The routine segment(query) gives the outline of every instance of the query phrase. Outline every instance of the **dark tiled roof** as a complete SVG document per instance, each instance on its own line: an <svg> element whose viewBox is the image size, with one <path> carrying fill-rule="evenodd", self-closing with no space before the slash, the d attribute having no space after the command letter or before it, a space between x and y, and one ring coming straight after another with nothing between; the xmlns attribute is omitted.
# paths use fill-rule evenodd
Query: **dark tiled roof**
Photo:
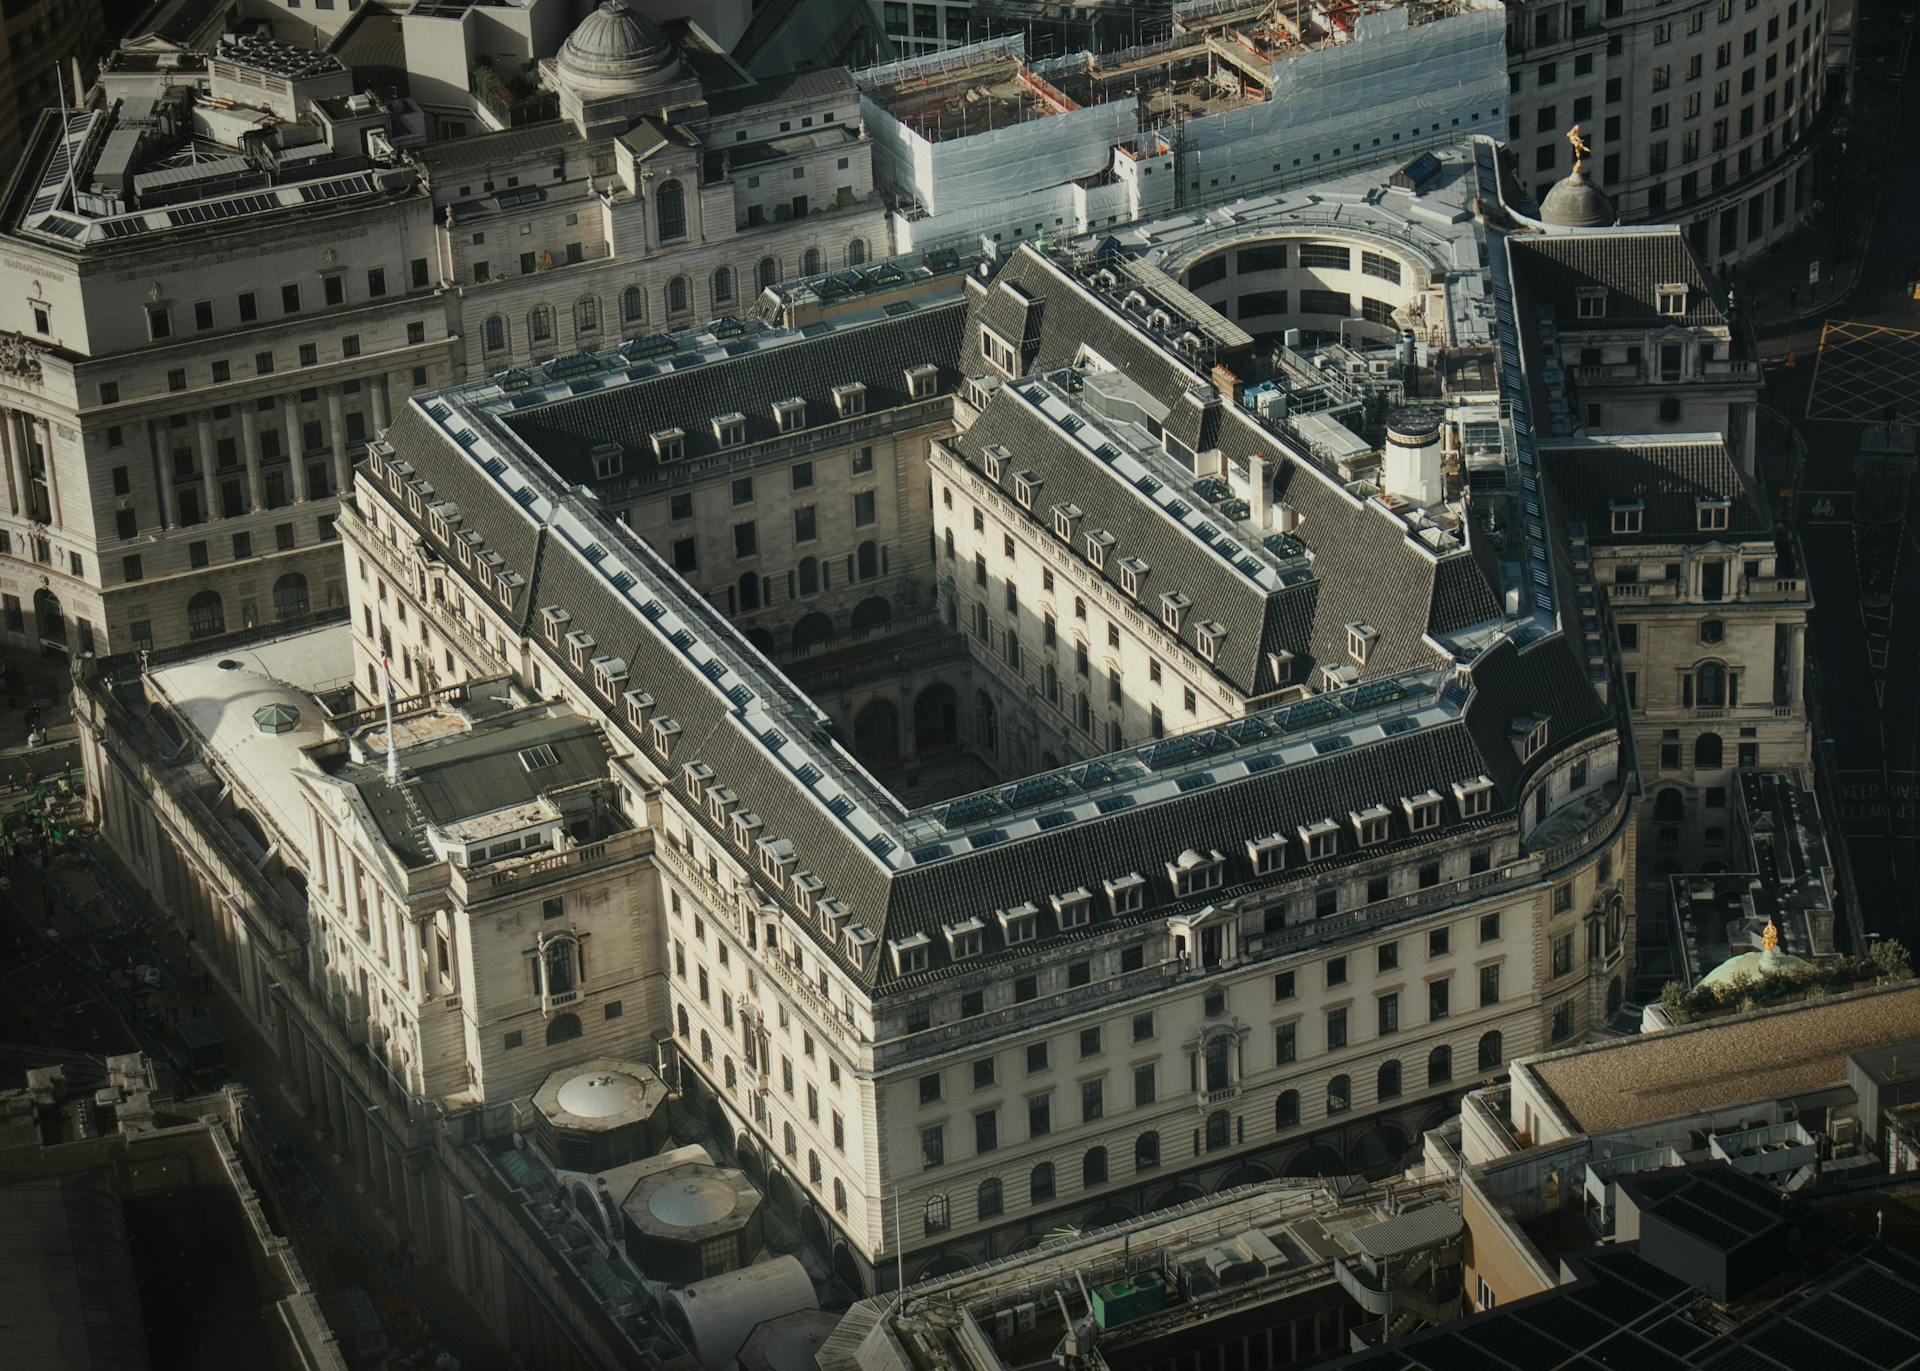
<svg viewBox="0 0 1920 1371"><path fill-rule="evenodd" d="M814 101L822 104L855 100L858 88L846 67L833 67L791 72L765 79L754 85L748 85L710 95L707 102L710 115L717 117L735 114L754 107L773 103Z"/></svg>
<svg viewBox="0 0 1920 1371"><path fill-rule="evenodd" d="M1634 230L1620 233L1588 232L1510 237L1515 266L1523 274L1531 296L1548 308L1561 329L1718 325L1727 323L1716 286L1711 283L1678 227L1667 230ZM1657 294L1661 284L1684 283L1688 286L1687 310L1681 317L1664 316L1659 312ZM1579 313L1580 289L1604 286L1608 292L1604 317L1582 319Z"/></svg>
<svg viewBox="0 0 1920 1371"><path fill-rule="evenodd" d="M1772 525L1753 488L1718 437L1710 436L1659 443L1630 443L1599 440L1542 446L1541 454L1568 521L1584 523L1589 540L1596 543L1727 541L1771 537ZM1638 533L1613 534L1612 503L1643 501L1642 527ZM1728 529L1707 531L1699 528L1697 500L1730 500Z"/></svg>
<svg viewBox="0 0 1920 1371"><path fill-rule="evenodd" d="M927 362L940 366L940 392L951 393L965 306L955 300L690 366L660 370L653 377L507 415L502 421L571 484L592 480L591 447L610 441L622 444L628 475L646 474L656 466L649 435L673 427L683 428L685 461L720 451L711 420L736 411L745 417L747 444L778 436L772 406L795 395L807 401L809 427L837 421L833 387L855 381L866 385L865 408L872 413L911 403L905 372Z"/></svg>
<svg viewBox="0 0 1920 1371"><path fill-rule="evenodd" d="M551 149L583 144L571 122L556 119L521 127L435 143L419 150L417 155L430 170L458 171L512 163Z"/></svg>

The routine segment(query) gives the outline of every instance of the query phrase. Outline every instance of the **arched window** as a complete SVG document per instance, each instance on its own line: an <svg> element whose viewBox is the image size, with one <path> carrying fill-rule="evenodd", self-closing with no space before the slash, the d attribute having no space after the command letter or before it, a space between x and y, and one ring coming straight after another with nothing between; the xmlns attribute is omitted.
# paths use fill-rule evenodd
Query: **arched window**
<svg viewBox="0 0 1920 1371"><path fill-rule="evenodd" d="M544 993L549 996L561 995L573 991L577 983L577 960L579 949L578 941L568 934L546 940L543 949L545 980Z"/></svg>
<svg viewBox="0 0 1920 1371"><path fill-rule="evenodd" d="M1350 1078L1345 1074L1334 1076L1328 1083L1327 1092L1326 1111L1328 1115L1344 1113L1351 1107L1352 1095Z"/></svg>
<svg viewBox="0 0 1920 1371"><path fill-rule="evenodd" d="M1402 1074L1400 1064L1393 1059L1380 1065L1377 1075L1377 1099L1385 1101L1398 1097L1402 1090Z"/></svg>
<svg viewBox="0 0 1920 1371"><path fill-rule="evenodd" d="M849 267L861 265L868 260L868 251L865 239L855 238L849 241L846 252L846 260Z"/></svg>
<svg viewBox="0 0 1920 1371"><path fill-rule="evenodd" d="M274 582L272 593L276 620L286 620L301 617L309 613L310 605L306 577L301 572L288 572Z"/></svg>
<svg viewBox="0 0 1920 1371"><path fill-rule="evenodd" d="M579 1038L582 1034L582 1025L578 1016L572 1013L562 1013L557 1015L548 1023L545 1034L547 1046Z"/></svg>
<svg viewBox="0 0 1920 1371"><path fill-rule="evenodd" d="M798 586L800 595L805 596L816 594L820 588L819 565L814 557L809 556L801 559L798 568Z"/></svg>
<svg viewBox="0 0 1920 1371"><path fill-rule="evenodd" d="M870 540L859 544L855 556L855 579L861 581L869 580L879 575L879 555L877 543Z"/></svg>
<svg viewBox="0 0 1920 1371"><path fill-rule="evenodd" d="M1443 1045L1433 1049L1429 1056L1427 1072L1427 1083L1430 1088L1448 1083L1452 1078L1451 1047Z"/></svg>
<svg viewBox="0 0 1920 1371"><path fill-rule="evenodd" d="M709 1033L703 1029L700 1034L700 1055L703 1063L710 1064L713 1059L713 1049Z"/></svg>
<svg viewBox="0 0 1920 1371"><path fill-rule="evenodd" d="M1728 704L1727 672L1723 664L1716 662L1705 662L1696 667L1694 687L1694 703L1700 707L1723 707Z"/></svg>
<svg viewBox="0 0 1920 1371"><path fill-rule="evenodd" d="M816 1151L809 1149L808 1154L808 1171L810 1184L818 1186L823 1178L823 1169L818 1155Z"/></svg>
<svg viewBox="0 0 1920 1371"><path fill-rule="evenodd" d="M551 341L554 334L554 320L552 308L546 305L539 305L529 312L528 327L530 340L537 343Z"/></svg>
<svg viewBox="0 0 1920 1371"><path fill-rule="evenodd" d="M1050 1202L1055 1196L1055 1177L1054 1168L1051 1163L1043 1162L1034 1167L1030 1175L1030 1203L1035 1204Z"/></svg>
<svg viewBox="0 0 1920 1371"><path fill-rule="evenodd" d="M734 296L732 274L730 268L722 266L713 272L710 285L711 297L715 306L731 303Z"/></svg>
<svg viewBox="0 0 1920 1371"><path fill-rule="evenodd" d="M997 746L997 711L992 696L983 690L976 691L976 723L977 741L984 750L993 751Z"/></svg>
<svg viewBox="0 0 1920 1371"><path fill-rule="evenodd" d="M822 256L819 249L817 247L807 249L803 257L802 276L812 276L820 274L823 268Z"/></svg>
<svg viewBox="0 0 1920 1371"><path fill-rule="evenodd" d="M1483 1072L1498 1070L1504 1062L1502 1033L1496 1029L1481 1036L1478 1047L1478 1069Z"/></svg>
<svg viewBox="0 0 1920 1371"><path fill-rule="evenodd" d="M930 1236L945 1232L950 1226L950 1212L946 1194L936 1194L928 1198L924 1207L924 1228L926 1235Z"/></svg>
<svg viewBox="0 0 1920 1371"><path fill-rule="evenodd" d="M756 573L748 572L742 574L737 583L738 611L743 612L756 611L760 606L760 579Z"/></svg>
<svg viewBox="0 0 1920 1371"><path fill-rule="evenodd" d="M1658 403L1658 416L1661 423L1668 424L1678 423L1681 416L1681 405L1678 397L1669 395L1661 397Z"/></svg>
<svg viewBox="0 0 1920 1371"><path fill-rule="evenodd" d="M843 1181L836 1177L833 1182L834 1206L837 1212L844 1215L848 1212L848 1205L847 1192Z"/></svg>
<svg viewBox="0 0 1920 1371"><path fill-rule="evenodd" d="M763 290L773 286L779 281L779 269L777 261L770 256L760 260L756 268L756 289Z"/></svg>
<svg viewBox="0 0 1920 1371"><path fill-rule="evenodd" d="M1160 1139L1157 1132L1149 1131L1139 1136L1136 1141L1134 1166L1136 1172L1152 1170L1159 1167L1161 1151Z"/></svg>
<svg viewBox="0 0 1920 1371"><path fill-rule="evenodd" d="M980 1183L977 1193L976 1206L976 1218L983 1221L1000 1216L1003 1212L1002 1182L996 1178L988 1178Z"/></svg>
<svg viewBox="0 0 1920 1371"><path fill-rule="evenodd" d="M639 286L629 286L622 293L622 320L627 323L640 323L645 321L646 315L644 293Z"/></svg>
<svg viewBox="0 0 1920 1371"><path fill-rule="evenodd" d="M503 351L507 345L507 334L504 318L498 314L487 317L484 326L484 346L487 351Z"/></svg>
<svg viewBox="0 0 1920 1371"><path fill-rule="evenodd" d="M1656 792L1654 805L1655 819L1665 822L1678 822L1685 818L1685 804L1683 796L1677 788L1667 787Z"/></svg>
<svg viewBox="0 0 1920 1371"><path fill-rule="evenodd" d="M656 212L658 237L662 242L683 238L687 232L685 197L684 189L678 181L669 180L661 185L656 194Z"/></svg>
<svg viewBox="0 0 1920 1371"><path fill-rule="evenodd" d="M1231 1117L1226 1110L1218 1110L1208 1116L1205 1127L1205 1150L1210 1152L1227 1147L1231 1144Z"/></svg>
<svg viewBox="0 0 1920 1371"><path fill-rule="evenodd" d="M1694 767L1701 769L1720 768L1723 764L1723 744L1719 734L1710 731L1701 733L1696 739L1694 746Z"/></svg>
<svg viewBox="0 0 1920 1371"><path fill-rule="evenodd" d="M725 1086L730 1091L735 1090L737 1079L736 1067L731 1057L723 1057L723 1069Z"/></svg>
<svg viewBox="0 0 1920 1371"><path fill-rule="evenodd" d="M591 296L579 298L574 307L574 321L576 332L583 333L596 332L599 328L599 317L598 302L596 298Z"/></svg>
<svg viewBox="0 0 1920 1371"><path fill-rule="evenodd" d="M222 599L218 592L211 590L202 590L190 598L187 609L190 638L196 639L221 635L225 630L224 609Z"/></svg>
<svg viewBox="0 0 1920 1371"><path fill-rule="evenodd" d="M677 1020L677 1030L680 1037L690 1039L691 1035L690 1024L685 1006L680 1006L676 1008Z"/></svg>
<svg viewBox="0 0 1920 1371"><path fill-rule="evenodd" d="M1090 1187L1105 1184L1108 1178L1108 1155L1105 1147L1095 1147L1088 1150L1083 1157L1083 1187Z"/></svg>
<svg viewBox="0 0 1920 1371"><path fill-rule="evenodd" d="M666 290L666 301L668 314L687 313L691 308L690 288L687 279L681 276L676 276L669 281Z"/></svg>
<svg viewBox="0 0 1920 1371"><path fill-rule="evenodd" d="M1220 1033L1209 1039L1204 1046L1204 1088L1209 1092L1228 1088L1231 1084L1230 1075L1230 1048L1233 1040L1228 1033Z"/></svg>
<svg viewBox="0 0 1920 1371"><path fill-rule="evenodd" d="M1298 1126L1300 1119L1300 1099L1298 1091L1290 1089L1282 1092L1277 1098L1275 1105L1275 1130L1284 1130Z"/></svg>

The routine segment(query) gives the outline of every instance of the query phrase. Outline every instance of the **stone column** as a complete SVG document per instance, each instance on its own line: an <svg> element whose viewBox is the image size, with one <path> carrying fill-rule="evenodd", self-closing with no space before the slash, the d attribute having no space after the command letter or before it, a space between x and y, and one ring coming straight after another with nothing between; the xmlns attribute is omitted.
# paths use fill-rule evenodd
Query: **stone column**
<svg viewBox="0 0 1920 1371"><path fill-rule="evenodd" d="M285 430L292 470L292 488L290 493L298 500L305 501L313 498L306 479L307 468L303 428L299 411L299 397L297 392L290 392L282 398L282 407L285 413Z"/></svg>
<svg viewBox="0 0 1920 1371"><path fill-rule="evenodd" d="M374 426L376 433L384 432L390 425L389 378L383 374L370 379L369 386L371 397Z"/></svg>
<svg viewBox="0 0 1920 1371"><path fill-rule="evenodd" d="M40 447L50 508L51 523L56 529L63 526L60 498L55 475L55 465L52 447L53 431L51 420L30 420L34 429L44 435L44 441L40 443Z"/></svg>
<svg viewBox="0 0 1920 1371"><path fill-rule="evenodd" d="M222 502L218 490L221 483L214 443L211 411L201 410L194 414L200 465L205 477L209 509L208 518L225 517L223 508L217 511L214 507Z"/></svg>
<svg viewBox="0 0 1920 1371"><path fill-rule="evenodd" d="M7 423L0 423L0 450L4 455L7 483L9 492L11 512L18 516L25 513L27 492L22 480L18 459L18 445L12 433L11 414Z"/></svg>
<svg viewBox="0 0 1920 1371"><path fill-rule="evenodd" d="M168 501L168 494L170 479L169 460L161 445L161 429L155 420L147 420L147 427L149 442L150 463L155 484L154 492L160 527L164 530L170 530L176 527Z"/></svg>
<svg viewBox="0 0 1920 1371"><path fill-rule="evenodd" d="M239 402L245 467L248 486L249 506L251 512L258 512L266 507L262 470L257 411L250 400Z"/></svg>
<svg viewBox="0 0 1920 1371"><path fill-rule="evenodd" d="M329 432L334 470L336 496L346 499L352 483L352 463L347 444L342 394L339 385L328 386L326 394Z"/></svg>

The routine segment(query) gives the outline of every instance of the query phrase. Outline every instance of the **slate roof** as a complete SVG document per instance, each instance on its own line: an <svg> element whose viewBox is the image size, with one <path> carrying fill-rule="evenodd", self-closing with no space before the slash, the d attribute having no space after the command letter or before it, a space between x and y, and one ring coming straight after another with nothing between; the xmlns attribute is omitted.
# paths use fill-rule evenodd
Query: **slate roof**
<svg viewBox="0 0 1920 1371"><path fill-rule="evenodd" d="M425 865L437 860L425 834L427 825L444 826L535 800L539 795L607 775L608 753L598 725L577 716L565 715L553 718L525 719L408 747L402 752L403 778L397 787L387 781L382 760L371 761L343 771L340 778L354 785L389 845L411 866ZM557 759L552 765L530 770L520 754L545 744Z"/></svg>
<svg viewBox="0 0 1920 1371"><path fill-rule="evenodd" d="M1723 542L1772 537L1772 523L1751 483L1715 435L1672 440L1622 438L1552 443L1539 449L1551 482L1569 521L1583 522L1592 544ZM1614 534L1612 504L1636 501L1644 503L1640 532ZM1730 500L1726 530L1700 529L1697 500Z"/></svg>
<svg viewBox="0 0 1920 1371"><path fill-rule="evenodd" d="M782 102L817 102L823 104L856 100L859 91L847 67L834 66L790 72L707 96L709 116L721 117L759 106Z"/></svg>
<svg viewBox="0 0 1920 1371"><path fill-rule="evenodd" d="M773 404L797 395L807 401L808 427L837 421L833 387L855 381L866 385L865 408L870 414L912 403L905 371L929 363L940 366L939 392L950 394L959 374L954 369L965 307L957 299L814 334L796 333L790 339L733 356L665 366L675 358L660 358L645 379L507 414L503 422L570 484L593 481L591 447L610 441L622 444L625 474L644 477L659 467L649 435L675 426L683 430L683 463L722 451L711 420L736 412L745 418L745 443L756 443L779 435Z"/></svg>
<svg viewBox="0 0 1920 1371"><path fill-rule="evenodd" d="M564 120L554 119L521 127L429 144L415 153L430 170L453 172L493 166L504 166L555 148L582 144L574 125Z"/></svg>
<svg viewBox="0 0 1920 1371"><path fill-rule="evenodd" d="M1634 327L1725 325L1728 321L1721 306L1719 289L1709 279L1678 226L1616 232L1590 231L1509 237L1515 267L1522 273L1530 297L1549 310L1561 331L1607 330ZM1657 295L1660 285L1684 282L1688 287L1687 311L1676 318L1659 314ZM1579 290L1604 286L1608 291L1605 315L1596 319L1579 317Z"/></svg>

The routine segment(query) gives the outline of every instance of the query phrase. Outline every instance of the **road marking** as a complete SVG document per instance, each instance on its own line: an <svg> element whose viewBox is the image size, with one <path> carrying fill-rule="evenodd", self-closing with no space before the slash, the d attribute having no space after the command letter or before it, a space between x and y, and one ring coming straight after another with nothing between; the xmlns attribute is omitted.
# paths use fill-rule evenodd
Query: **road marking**
<svg viewBox="0 0 1920 1371"><path fill-rule="evenodd" d="M1885 683L1884 679L1874 681L1874 688L1877 704L1882 711L1885 707Z"/></svg>

